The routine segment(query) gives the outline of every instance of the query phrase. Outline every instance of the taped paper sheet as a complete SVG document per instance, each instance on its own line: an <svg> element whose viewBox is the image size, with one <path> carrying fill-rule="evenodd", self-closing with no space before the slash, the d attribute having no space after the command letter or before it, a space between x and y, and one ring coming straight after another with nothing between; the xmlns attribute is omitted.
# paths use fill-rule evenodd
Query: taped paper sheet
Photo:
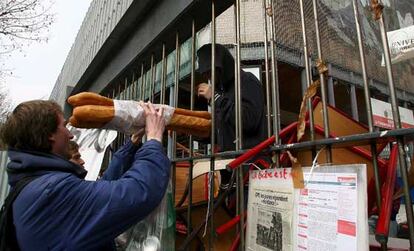
<svg viewBox="0 0 414 251"><path fill-rule="evenodd" d="M257 171L251 171L249 188L246 245L246 250L308 250L312 251L329 250L337 251L360 250L369 250L368 234L367 195L366 164L345 165L318 167L310 175L310 167L303 167L304 180L309 180L304 189L294 189L290 168L272 169Z"/></svg>

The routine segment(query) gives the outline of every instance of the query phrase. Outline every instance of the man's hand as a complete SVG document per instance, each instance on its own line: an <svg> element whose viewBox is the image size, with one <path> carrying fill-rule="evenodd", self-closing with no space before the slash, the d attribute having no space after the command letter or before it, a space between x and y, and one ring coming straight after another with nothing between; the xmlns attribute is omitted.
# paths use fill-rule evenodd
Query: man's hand
<svg viewBox="0 0 414 251"><path fill-rule="evenodd" d="M203 97L209 101L211 99L212 95L211 85L204 83L202 83L198 85L197 90L197 95Z"/></svg>
<svg viewBox="0 0 414 251"><path fill-rule="evenodd" d="M146 118L146 122L145 131L147 136L147 140L155 139L156 140L162 143L162 138L165 127L165 121L163 116L164 110L162 107L157 111L155 109L152 103L150 102L146 103L140 102L141 107L144 109L144 113Z"/></svg>
<svg viewBox="0 0 414 251"><path fill-rule="evenodd" d="M141 142L143 136L145 132L145 129L143 128L139 129L138 131L131 135L131 142L135 145L139 145Z"/></svg>

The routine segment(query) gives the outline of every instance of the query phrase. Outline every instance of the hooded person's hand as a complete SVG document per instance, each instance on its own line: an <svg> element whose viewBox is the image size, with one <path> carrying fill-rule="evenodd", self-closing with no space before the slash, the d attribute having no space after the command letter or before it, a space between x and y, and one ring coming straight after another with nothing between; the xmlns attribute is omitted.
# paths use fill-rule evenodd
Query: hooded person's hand
<svg viewBox="0 0 414 251"><path fill-rule="evenodd" d="M197 86L197 95L203 97L209 101L211 100L212 94L211 85L210 85L206 83L202 83Z"/></svg>

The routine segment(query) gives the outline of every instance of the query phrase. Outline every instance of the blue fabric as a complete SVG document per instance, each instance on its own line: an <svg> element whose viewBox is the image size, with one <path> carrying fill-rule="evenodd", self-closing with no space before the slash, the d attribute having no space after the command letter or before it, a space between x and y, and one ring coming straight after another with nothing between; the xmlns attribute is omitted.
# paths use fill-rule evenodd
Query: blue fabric
<svg viewBox="0 0 414 251"><path fill-rule="evenodd" d="M24 176L35 172L41 175L25 187L16 200L13 206L14 220L18 241L22 250L107 250L113 249L112 242L114 238L150 213L160 202L165 192L168 183L170 172L170 163L164 152L161 144L156 140L147 141L138 151L130 147L131 152L125 155L121 153L117 155L119 163L123 163L122 156L126 156L125 163L131 162L131 168L118 178L112 168L117 168L115 163L108 171L105 178L95 182L83 180L84 174L78 170L78 166L56 156L15 151L9 151L10 162L8 166L9 179L12 186L19 179ZM129 149L128 143L123 150Z"/></svg>
<svg viewBox="0 0 414 251"><path fill-rule="evenodd" d="M118 179L127 171L128 171L131 166L134 159L134 156L138 149L139 149L140 145L134 145L129 139L120 149L113 154L111 161L109 166L102 176L102 179L107 180L114 180Z"/></svg>

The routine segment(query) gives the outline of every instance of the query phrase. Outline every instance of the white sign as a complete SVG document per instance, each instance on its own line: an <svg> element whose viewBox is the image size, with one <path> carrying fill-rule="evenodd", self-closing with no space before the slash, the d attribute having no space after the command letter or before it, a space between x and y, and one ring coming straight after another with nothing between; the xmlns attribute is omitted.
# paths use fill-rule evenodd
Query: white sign
<svg viewBox="0 0 414 251"><path fill-rule="evenodd" d="M357 245L357 237L359 229L357 227L358 200L357 195L357 177L356 173L336 173L326 174L315 173L306 188L301 190L299 194L299 205L297 213L297 249L310 250L358 250ZM309 177L310 173L304 175L305 180Z"/></svg>
<svg viewBox="0 0 414 251"><path fill-rule="evenodd" d="M394 124L392 111L391 104L377 99L371 98L371 103L374 123L374 127L375 126L387 129L394 129ZM402 128L410 128L414 127L414 120L413 111L399 106L400 120L401 120Z"/></svg>
<svg viewBox="0 0 414 251"><path fill-rule="evenodd" d="M252 66L254 67L242 67L243 71L252 73L256 78L262 82L261 79L262 79L261 74L261 69L262 68L258 67Z"/></svg>
<svg viewBox="0 0 414 251"><path fill-rule="evenodd" d="M400 29L393 31L387 32L388 42L390 50L391 56L391 63L395 63L414 58L414 25L408 27ZM384 66L384 57L382 61L382 66Z"/></svg>
<svg viewBox="0 0 414 251"><path fill-rule="evenodd" d="M308 250L312 251L329 250L335 251L362 250L368 250L368 235L367 194L366 165L348 165L317 167L312 172L310 168L303 168L305 183L305 189L294 189L290 168L270 169L250 172L246 242L246 250L296 250Z"/></svg>
<svg viewBox="0 0 414 251"><path fill-rule="evenodd" d="M74 136L74 140L78 143L79 147L79 151L83 160L85 161L84 167L88 172L84 180L96 180L99 174L102 163L106 149L113 141L117 136L117 132L112 130L102 129L82 129L69 126L67 127Z"/></svg>

